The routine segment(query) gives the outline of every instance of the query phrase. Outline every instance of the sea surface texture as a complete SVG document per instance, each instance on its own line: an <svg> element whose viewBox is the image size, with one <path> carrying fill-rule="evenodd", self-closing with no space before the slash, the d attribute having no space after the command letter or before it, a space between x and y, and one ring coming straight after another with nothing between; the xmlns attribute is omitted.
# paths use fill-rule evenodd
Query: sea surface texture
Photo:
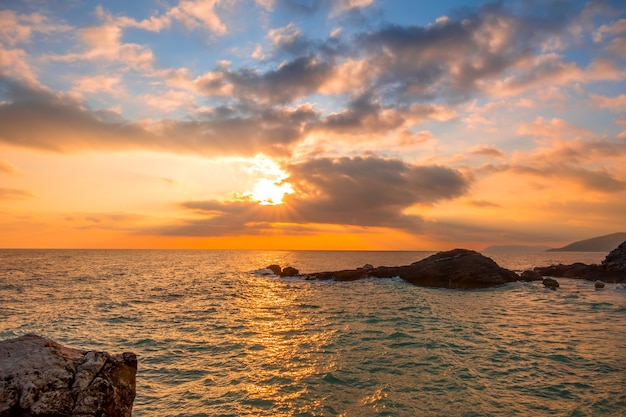
<svg viewBox="0 0 626 417"><path fill-rule="evenodd" d="M305 272L356 268L366 263L391 266L411 263L431 254L426 252L204 251L0 250L0 340L34 332L73 347L135 352L140 360L133 416L626 416L626 288L618 283L596 291L592 282L561 279L558 291L547 290L539 283L516 283L485 290L464 291L416 287L397 279L376 279L339 283L255 275L254 271L273 263L293 266ZM505 253L492 256L500 265L516 270L559 262L600 262L606 253Z"/></svg>

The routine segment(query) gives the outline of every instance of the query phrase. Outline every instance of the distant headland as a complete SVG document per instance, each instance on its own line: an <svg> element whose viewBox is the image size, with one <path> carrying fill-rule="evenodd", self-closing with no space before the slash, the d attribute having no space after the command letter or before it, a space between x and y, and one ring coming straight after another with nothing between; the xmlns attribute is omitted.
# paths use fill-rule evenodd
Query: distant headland
<svg viewBox="0 0 626 417"><path fill-rule="evenodd" d="M487 253L516 252L605 252L609 252L621 243L626 240L626 232L618 232L610 234L604 235L578 241L569 244L559 248L553 248L548 246L516 245L494 245L486 247L480 252Z"/></svg>
<svg viewBox="0 0 626 417"><path fill-rule="evenodd" d="M583 240L572 243L560 248L549 249L548 252L608 252L610 251L626 240L626 233L622 232L618 232L610 234Z"/></svg>

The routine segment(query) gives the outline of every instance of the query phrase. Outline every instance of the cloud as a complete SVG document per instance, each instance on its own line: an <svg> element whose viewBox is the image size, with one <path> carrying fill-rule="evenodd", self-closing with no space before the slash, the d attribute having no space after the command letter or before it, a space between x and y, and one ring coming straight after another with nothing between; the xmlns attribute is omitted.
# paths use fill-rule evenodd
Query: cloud
<svg viewBox="0 0 626 417"><path fill-rule="evenodd" d="M426 27L408 26L390 26L361 36L360 41L364 48L377 56L374 63L388 67L382 82L400 82L400 88L406 95L425 97L442 94L462 94L480 89L480 82L496 79L522 59L533 55L536 44L541 39L561 30L565 21L563 16L569 13L565 9L559 14L549 8L544 11L551 20L529 14L524 16L516 16L502 4L485 6L474 11L467 11Z"/></svg>
<svg viewBox="0 0 626 417"><path fill-rule="evenodd" d="M0 160L0 174L13 174L17 173L17 170L13 165L6 161Z"/></svg>
<svg viewBox="0 0 626 417"><path fill-rule="evenodd" d="M112 96L117 97L121 96L124 92L123 88L120 84L121 80L121 76L119 75L97 74L92 76L80 76L75 79L73 91L79 94L86 94L84 93L93 94L103 92L110 94Z"/></svg>
<svg viewBox="0 0 626 417"><path fill-rule="evenodd" d="M105 11L99 4L96 9L96 13L101 19L119 27L133 27L155 32L159 32L164 29L171 27L174 21L181 23L183 26L189 30L200 28L204 28L216 34L222 35L227 32L227 28L216 12L216 8L225 2L218 0L180 0L177 5L170 8L162 15L155 15L143 20L139 21L126 16L113 16Z"/></svg>
<svg viewBox="0 0 626 417"><path fill-rule="evenodd" d="M593 32L593 41L596 43L606 42L607 38L609 39L607 49L613 53L622 54L626 53L626 19L621 19L619 20L607 25L603 25Z"/></svg>
<svg viewBox="0 0 626 417"><path fill-rule="evenodd" d="M373 4L375 0L336 0L332 1L332 7L330 15L331 17L339 15L345 13L354 9L367 7Z"/></svg>
<svg viewBox="0 0 626 417"><path fill-rule="evenodd" d="M545 184L553 185L562 182L576 185L580 190L591 193L613 194L626 191L626 173L622 168L626 159L626 142L616 139L599 137L592 132L569 124L561 119L555 118L547 120L539 116L533 123L520 125L519 133L533 137L537 145L534 149L527 151L513 151L509 160L499 165L486 165L474 171L476 175L508 172L516 175L533 177Z"/></svg>
<svg viewBox="0 0 626 417"><path fill-rule="evenodd" d="M6 126L0 132L0 142L18 146L57 152L72 152L96 149L114 151L133 149L147 149L185 153L194 153L206 155L254 155L261 152L270 155L286 154L291 146L299 140L305 125L319 116L308 104L292 108L273 109L254 106L218 107L203 112L187 120L160 120L152 122L133 122L123 119L118 113L91 109L70 96L30 88L22 84L0 79L0 93L4 92L6 99L0 106L0 125Z"/></svg>
<svg viewBox="0 0 626 417"><path fill-rule="evenodd" d="M291 22L286 26L269 30L267 37L270 40L274 47L286 50L291 50L295 51L306 43L303 39L301 31L297 28L293 22Z"/></svg>
<svg viewBox="0 0 626 417"><path fill-rule="evenodd" d="M0 10L0 41L9 45L14 45L20 43L30 43L32 39L33 34L37 33L50 34L57 32L65 32L71 30L71 26L52 23L49 18L39 13L27 14L19 14L11 10Z"/></svg>
<svg viewBox="0 0 626 417"><path fill-rule="evenodd" d="M102 60L121 64L125 67L144 72L152 71L154 58L151 49L143 45L132 43L126 43L122 42L122 38L123 32L121 27L114 23L107 23L99 26L93 26L82 28L77 30L78 35L83 45L83 52L74 52L61 55L49 55L49 59L54 61L69 62L84 60Z"/></svg>
<svg viewBox="0 0 626 417"><path fill-rule="evenodd" d="M501 158L505 156L504 152L494 146L480 145L470 150L471 155L472 154L484 156L497 158Z"/></svg>
<svg viewBox="0 0 626 417"><path fill-rule="evenodd" d="M344 140L355 142L370 139L380 139L385 137L389 134L397 135L399 133L405 136L409 128L416 126L427 120L447 121L452 119L457 115L454 111L442 105L426 104L385 106L368 95L363 95L350 102L342 111L330 114L323 118L316 124L311 124L308 131L340 136Z"/></svg>
<svg viewBox="0 0 626 417"><path fill-rule="evenodd" d="M286 166L289 176L287 180L293 187L295 192L284 197L285 204L276 206L264 206L249 200L225 201L196 201L183 203L184 208L195 211L201 217L184 221L177 225L168 226L157 230L158 234L182 236L227 236L270 233L273 228L280 229L284 223L292 230L294 225L307 228L316 225L331 225L392 228L417 234L422 228L424 219L414 214L405 214L405 210L416 205L431 205L443 200L453 199L467 192L470 181L456 170L435 165L427 166L411 165L396 159L385 159L372 156L365 158L320 158Z"/></svg>
<svg viewBox="0 0 626 417"><path fill-rule="evenodd" d="M28 191L21 189L10 188L0 187L0 200L17 200L34 198L34 195Z"/></svg>
<svg viewBox="0 0 626 417"><path fill-rule="evenodd" d="M21 81L30 85L31 86L40 86L40 84L34 70L28 62L28 54L22 49L15 48L11 49L7 49L0 43L0 77L9 77Z"/></svg>
<svg viewBox="0 0 626 417"><path fill-rule="evenodd" d="M598 95L591 95L593 102L601 108L605 108L611 110L615 112L622 112L626 111L626 94L622 94L614 97L610 97Z"/></svg>
<svg viewBox="0 0 626 417"><path fill-rule="evenodd" d="M262 73L250 68L246 68L239 70L232 70L227 67L222 67L210 73L205 74L196 80L197 89L208 96L222 96L232 94L240 99L247 99L269 104L286 104L315 93L324 82L331 70L330 65L314 56L303 56L294 60L282 63L277 69Z"/></svg>
<svg viewBox="0 0 626 417"><path fill-rule="evenodd" d="M151 94L140 96L141 100L148 106L162 110L164 112L170 112L181 108L188 109L195 108L195 99L194 95L185 91L169 90L160 94Z"/></svg>

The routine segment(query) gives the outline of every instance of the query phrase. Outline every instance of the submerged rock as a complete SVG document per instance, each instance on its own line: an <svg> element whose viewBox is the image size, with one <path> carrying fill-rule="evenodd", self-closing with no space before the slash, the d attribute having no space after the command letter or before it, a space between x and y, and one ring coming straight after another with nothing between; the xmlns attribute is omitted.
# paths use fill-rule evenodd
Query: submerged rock
<svg viewBox="0 0 626 417"><path fill-rule="evenodd" d="M518 275L514 272L499 266L491 259L475 251L463 249L455 249L450 251L440 252L422 260L406 266L388 267L379 267L370 269L360 268L353 270L314 273L309 275L309 279L348 281L370 277L385 278L399 277L415 285L424 286L450 288L467 289L489 287L519 280Z"/></svg>
<svg viewBox="0 0 626 417"><path fill-rule="evenodd" d="M34 334L30 334L0 342L0 417L38 417L74 416L89 417L130 417L135 396L136 383L137 361L135 354L127 353L112 355L106 352L81 350L65 347L58 343Z"/></svg>
<svg viewBox="0 0 626 417"><path fill-rule="evenodd" d="M559 287L559 285L558 281L552 278L544 278L543 281L542 280L544 286L553 290L554 290Z"/></svg>
<svg viewBox="0 0 626 417"><path fill-rule="evenodd" d="M602 281L598 280L594 282L594 287L600 289L605 287L605 283Z"/></svg>

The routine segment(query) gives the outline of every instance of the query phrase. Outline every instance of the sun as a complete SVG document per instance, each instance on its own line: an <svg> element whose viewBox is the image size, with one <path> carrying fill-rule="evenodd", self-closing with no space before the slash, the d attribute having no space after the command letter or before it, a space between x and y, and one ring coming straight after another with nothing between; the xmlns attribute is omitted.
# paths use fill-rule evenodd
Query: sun
<svg viewBox="0 0 626 417"><path fill-rule="evenodd" d="M291 184L283 182L277 182L273 179L263 178L257 181L253 189L249 194L250 198L262 205L275 205L282 204L285 194L292 194L294 191Z"/></svg>
<svg viewBox="0 0 626 417"><path fill-rule="evenodd" d="M252 165L246 170L254 177L254 182L251 191L245 191L244 196L262 205L278 205L283 203L283 199L286 194L292 194L295 192L291 184L286 181L289 176L276 162L264 156L260 155L253 159Z"/></svg>

